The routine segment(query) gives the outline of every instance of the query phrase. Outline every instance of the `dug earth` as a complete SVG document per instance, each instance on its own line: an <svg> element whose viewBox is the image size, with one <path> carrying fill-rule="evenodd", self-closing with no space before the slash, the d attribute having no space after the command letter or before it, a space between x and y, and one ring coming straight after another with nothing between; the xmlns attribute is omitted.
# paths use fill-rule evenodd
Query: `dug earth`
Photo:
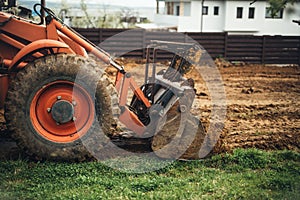
<svg viewBox="0 0 300 200"><path fill-rule="evenodd" d="M236 148L255 148L267 150L280 150L284 149L300 151L300 68L297 66L276 66L254 65L235 65L216 62L218 66L225 88L226 93L227 111L225 125L220 138L212 153L230 152ZM208 128L211 111L210 99L210 95L205 83L200 76L195 76L197 95L193 107L198 109L194 112L201 120L206 130ZM3 110L0 110L0 158L6 157L13 158L17 155L21 155L13 141L9 138L9 134L6 128ZM136 60L126 59L123 62L135 76L144 72L139 67L142 63ZM113 71L108 70L108 74L113 73Z"/></svg>

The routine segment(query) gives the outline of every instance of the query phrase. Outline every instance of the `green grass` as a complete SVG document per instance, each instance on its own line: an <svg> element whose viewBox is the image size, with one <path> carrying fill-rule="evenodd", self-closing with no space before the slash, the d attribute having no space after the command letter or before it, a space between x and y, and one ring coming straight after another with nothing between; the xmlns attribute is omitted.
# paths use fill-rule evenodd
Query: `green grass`
<svg viewBox="0 0 300 200"><path fill-rule="evenodd" d="M300 153L289 151L283 151L267 152L253 149L247 150L238 149L231 154L224 154L200 161L183 162L177 161L166 167L154 172L139 174L126 173L115 170L99 162L75 163L59 163L49 162L39 163L21 160L17 161L6 161L0 163L0 199L300 199ZM140 160L144 166L149 165L150 161ZM130 162L118 166L126 165L128 167ZM123 164L122 157L118 161ZM139 159L133 157L130 159Z"/></svg>

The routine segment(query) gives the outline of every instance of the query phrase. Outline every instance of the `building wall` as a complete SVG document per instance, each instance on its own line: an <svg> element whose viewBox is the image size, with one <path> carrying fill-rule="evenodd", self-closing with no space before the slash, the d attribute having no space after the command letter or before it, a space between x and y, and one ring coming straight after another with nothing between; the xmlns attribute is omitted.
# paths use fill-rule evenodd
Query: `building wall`
<svg viewBox="0 0 300 200"><path fill-rule="evenodd" d="M223 32L225 14L224 1L205 1L204 6L208 6L208 15L202 15L202 2L200 1L192 1L191 4L191 17L180 17L179 21L178 30L180 32ZM214 15L214 8L215 6L219 7L219 15Z"/></svg>
<svg viewBox="0 0 300 200"><path fill-rule="evenodd" d="M184 16L176 16L178 20L172 19L168 23L178 27L178 32L229 32L229 34L242 34L265 35L300 35L300 27L291 20L300 20L300 3L290 5L284 10L282 19L265 18L266 8L269 4L265 1L258 1L251 5L250 4L251 1L238 1L230 0L232 1L204 0L204 6L208 6L208 15L202 15L202 0L192 0L189 6L184 6L190 8L190 10L184 11ZM237 17L237 7L243 7L243 16L239 20ZM251 7L255 8L254 19L249 19L249 8ZM158 24L167 20L161 15L155 20ZM213 11L215 6L219 6L219 15L214 15ZM174 10L176 4L180 5L178 0L174 0ZM190 12L190 16L186 13ZM294 12L289 13L291 10ZM184 5L187 5L186 1Z"/></svg>
<svg viewBox="0 0 300 200"><path fill-rule="evenodd" d="M267 18L265 17L266 13L266 7L270 6L266 3L268 2L258 1L251 5L246 1L227 1L225 8L227 12L226 13L224 31L228 32L232 34L241 34L246 33L244 34L265 35L300 35L300 27L296 24L291 21L294 19L300 19L300 3L296 4L293 6L289 5L283 12L283 18L277 19ZM243 16L240 20L236 18L237 7L243 7ZM255 14L254 19L249 19L248 16L250 7L255 7ZM288 13L289 9L294 9L294 13Z"/></svg>
<svg viewBox="0 0 300 200"><path fill-rule="evenodd" d="M174 3L173 11L173 15L176 15L177 13L177 6L179 6L180 7L179 11L183 10L182 11L183 13L179 16L191 16L191 3L189 2L183 2L181 3ZM181 5L182 6L184 7L182 9Z"/></svg>
<svg viewBox="0 0 300 200"><path fill-rule="evenodd" d="M201 23L200 17L201 15L201 2L199 1L192 1L191 4L190 8L191 8L190 12L190 16L180 17L179 20L178 28L178 32L199 32Z"/></svg>
<svg viewBox="0 0 300 200"><path fill-rule="evenodd" d="M154 18L154 21L157 22L158 27L164 28L165 27L174 27L178 26L179 22L179 19L181 19L177 16L172 15L156 14Z"/></svg>
<svg viewBox="0 0 300 200"><path fill-rule="evenodd" d="M191 2L185 2L184 5L184 16L191 16Z"/></svg>
<svg viewBox="0 0 300 200"><path fill-rule="evenodd" d="M203 19L202 32L223 32L226 14L225 11L226 11L225 6L225 1L205 1L203 6L208 6L208 13L207 15L203 15ZM219 13L218 15L214 15L214 7L219 7ZM201 8L202 7L198 8L201 9Z"/></svg>
<svg viewBox="0 0 300 200"><path fill-rule="evenodd" d="M283 15L283 19L280 20L276 19L265 19L263 24L261 25L259 35L264 35L262 34L269 35L290 35L299 36L300 34L300 26L295 23L292 22L292 20L300 20L300 3L296 4L298 5L289 5L284 11ZM289 14L287 10L294 10L294 14Z"/></svg>
<svg viewBox="0 0 300 200"><path fill-rule="evenodd" d="M262 26L265 16L264 17L265 11L265 2L258 1L256 2L252 5L247 1L227 1L225 7L226 12L225 21L225 25L223 29L223 31L240 34L243 33L248 33L254 34L258 33ZM250 19L248 18L249 10L250 7L256 8L255 9L254 19ZM238 6L243 8L242 18L238 19L237 16L237 10Z"/></svg>
<svg viewBox="0 0 300 200"><path fill-rule="evenodd" d="M174 3L173 11L174 15L177 15L177 7L180 7L180 3ZM179 11L180 13L180 8ZM179 17L179 14L178 15Z"/></svg>

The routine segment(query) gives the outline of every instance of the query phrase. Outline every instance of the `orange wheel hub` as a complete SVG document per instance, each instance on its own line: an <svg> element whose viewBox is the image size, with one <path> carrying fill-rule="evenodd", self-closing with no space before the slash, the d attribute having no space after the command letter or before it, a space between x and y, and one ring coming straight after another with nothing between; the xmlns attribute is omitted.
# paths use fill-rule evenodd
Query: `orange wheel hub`
<svg viewBox="0 0 300 200"><path fill-rule="evenodd" d="M59 143L67 143L75 141L87 133L94 121L95 111L94 102L87 91L79 85L69 81L56 81L43 86L34 96L30 108L30 115L31 121L38 134L48 140Z"/></svg>

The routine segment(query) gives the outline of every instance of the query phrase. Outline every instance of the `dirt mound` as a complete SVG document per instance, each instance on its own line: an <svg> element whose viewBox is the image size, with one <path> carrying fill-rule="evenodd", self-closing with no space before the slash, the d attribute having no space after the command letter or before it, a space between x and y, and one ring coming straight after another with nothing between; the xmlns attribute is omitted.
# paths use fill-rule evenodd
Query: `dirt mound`
<svg viewBox="0 0 300 200"><path fill-rule="evenodd" d="M300 150L300 76L299 67L291 66L283 67L273 66L248 65L244 66L233 66L219 67L223 78L227 96L227 116L224 129L219 143L215 148L215 152L226 152L231 151L236 148L256 148L268 150L281 149ZM208 116L210 112L209 106L198 103L201 108L204 116Z"/></svg>
<svg viewBox="0 0 300 200"><path fill-rule="evenodd" d="M284 104L275 105L273 104L268 105L254 105L250 106L236 105L232 105L228 107L228 115L224 131L220 141L221 145L214 150L217 152L227 152L237 148L256 148L268 150L285 149L300 151L300 129L299 125L300 117L300 111L291 106Z"/></svg>

